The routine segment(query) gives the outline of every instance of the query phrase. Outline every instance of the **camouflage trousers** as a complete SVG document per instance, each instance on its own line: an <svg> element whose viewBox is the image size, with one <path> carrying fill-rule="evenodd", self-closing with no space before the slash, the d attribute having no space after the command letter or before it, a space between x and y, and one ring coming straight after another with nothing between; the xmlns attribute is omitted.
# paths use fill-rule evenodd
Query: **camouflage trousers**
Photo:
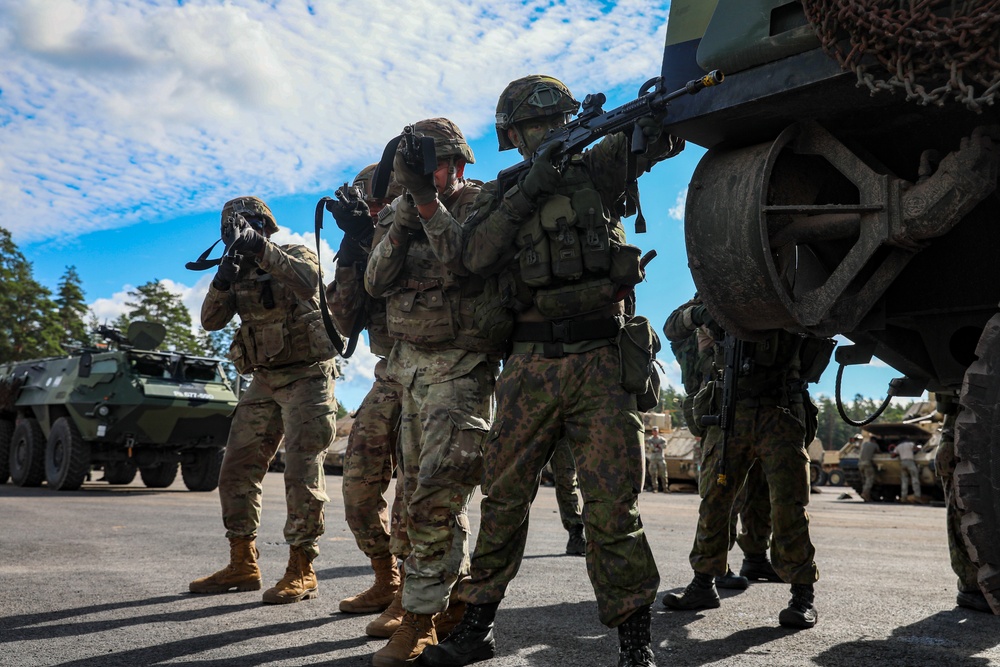
<svg viewBox="0 0 1000 667"><path fill-rule="evenodd" d="M914 460L910 459L900 460L900 500L905 500L908 494L908 486L912 488L912 494L919 498L921 495L921 491L919 475L919 471Z"/></svg>
<svg viewBox="0 0 1000 667"><path fill-rule="evenodd" d="M224 524L227 529L227 538L256 536L260 523L262 480L283 438L286 464L284 473L287 516L283 535L290 545L302 547L314 557L318 554L318 537L324 533L324 504L330 500L326 493L323 460L335 433L335 404L333 392L332 366L327 362L314 366L310 375L275 387L270 384L272 374L264 369L256 371L252 382L240 400L234 414L220 473L219 487ZM282 369L282 376L288 376L288 369Z"/></svg>
<svg viewBox="0 0 1000 667"><path fill-rule="evenodd" d="M947 536L951 566L958 578L958 589L965 592L978 591L978 567L971 558L961 532L961 520L962 514L958 506L957 495L954 482L954 476L956 464L955 451L955 427L956 415L946 415L942 427L940 443L935 458L935 469L942 482L946 506L946 516Z"/></svg>
<svg viewBox="0 0 1000 667"><path fill-rule="evenodd" d="M610 345L586 352L552 359L536 354L512 354L506 362L497 385L497 417L484 445L485 472L481 510L481 525L472 562L471 577L459 584L457 598L477 604L500 602L521 564L527 536L529 508L538 488L541 471L561 438L569 444L576 462L579 485L584 502L583 518L587 543L586 565L597 599L600 621L615 628L637 609L653 603L660 578L642 526L637 501L644 477L643 427L635 406L635 397L620 387L618 349Z"/></svg>
<svg viewBox="0 0 1000 667"><path fill-rule="evenodd" d="M465 376L442 382L424 385L418 378L411 387L404 389L400 438L400 462L402 490L401 518L406 528L410 551L405 561L405 578L402 603L405 610L419 614L433 614L447 608L451 591L458 578L467 574L469 567L468 538L471 531L467 511L470 497L482 478L482 441L488 429L495 373L493 364L481 363ZM394 540L392 549L399 555L399 543Z"/></svg>
<svg viewBox="0 0 1000 667"><path fill-rule="evenodd" d="M876 477L876 472L874 464L868 461L859 461L858 468L862 476L863 483L862 488L862 497L867 500L871 498L871 492L873 488Z"/></svg>
<svg viewBox="0 0 1000 667"><path fill-rule="evenodd" d="M561 439L553 451L550 463L554 479L556 499L563 527L568 531L583 524L582 513L582 507L578 491L579 488L575 461L569 443Z"/></svg>
<svg viewBox="0 0 1000 667"><path fill-rule="evenodd" d="M772 405L750 406L742 403L737 405L732 432L726 444L725 461L728 483L723 486L718 483L715 465L722 439L722 431L715 427L708 429L703 442L705 457L701 482L702 500L699 509L699 520L690 562L695 572L720 576L726 573L733 507L737 493L747 478L751 466L757 458L768 485L773 535L770 543L772 564L785 583L810 584L818 580L818 569L814 561L815 550L809 538L807 505L809 501L809 460L804 443L804 411L801 404L793 404L788 408Z"/></svg>
<svg viewBox="0 0 1000 667"><path fill-rule="evenodd" d="M730 520L730 551L734 544L738 544L745 555L759 555L767 553L771 532L771 519L770 490L759 459L751 465L746 479L735 498ZM737 533L737 519L742 529ZM714 465L710 464L713 470Z"/></svg>
<svg viewBox="0 0 1000 667"><path fill-rule="evenodd" d="M403 388L385 375L387 361L380 359L375 368L375 381L356 412L344 457L343 478L343 492L346 520L360 549L371 559L383 559L393 555L390 546L390 531L398 545L399 553L405 557L409 553L408 540L400 518L402 493L401 485L396 486L392 507L391 522L385 495L396 467L396 456Z"/></svg>
<svg viewBox="0 0 1000 667"><path fill-rule="evenodd" d="M669 482L667 472L666 460L662 458L653 458L648 461L648 471L654 492L658 490L661 484L664 491L667 491Z"/></svg>

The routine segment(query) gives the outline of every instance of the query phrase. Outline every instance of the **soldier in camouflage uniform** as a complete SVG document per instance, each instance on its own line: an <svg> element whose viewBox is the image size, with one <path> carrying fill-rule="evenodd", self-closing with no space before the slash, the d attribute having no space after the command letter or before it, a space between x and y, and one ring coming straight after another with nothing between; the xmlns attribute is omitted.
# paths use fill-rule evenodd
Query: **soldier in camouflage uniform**
<svg viewBox="0 0 1000 667"><path fill-rule="evenodd" d="M572 450L567 441L561 440L554 449L549 463L553 474L557 504L562 524L569 534L566 550L567 555L585 555L586 546L577 472Z"/></svg>
<svg viewBox="0 0 1000 667"><path fill-rule="evenodd" d="M383 210L387 216L391 211L386 206L403 192L393 180L384 200L373 198L373 181L376 163L361 170L352 185L361 195L361 200L332 200L328 205L338 225L345 233L338 253L335 280L327 288L328 303L336 328L346 338L359 335L362 328L367 328L370 349L378 358L373 385L356 412L344 457L343 492L346 519L359 547L371 561L375 576L375 583L365 591L341 601L339 607L345 613L383 613L366 627L366 634L389 638L398 627L403 614L401 603L402 589L395 553L404 558L409 554L409 542L400 519L401 485L396 485L390 520L385 494L396 467L396 448L403 390L399 384L386 375L387 359L394 341L388 334L384 299L374 299L364 290L364 273L374 240L375 225ZM390 530L396 549L390 548Z"/></svg>
<svg viewBox="0 0 1000 667"><path fill-rule="evenodd" d="M414 134L433 137L438 167L431 178L423 176L422 169L407 164L401 148L393 164L397 179L408 195L395 201L393 214L379 223L386 233L373 250L365 275L366 288L373 297L386 299L388 331L396 340L388 359L387 375L404 387L399 451L403 500L400 512L412 547L405 564L402 604L406 614L387 645L372 657L375 667L406 665L437 640L434 615L446 611L454 583L468 572L468 502L482 475L481 442L490 425L491 400L502 347L488 337L496 326L502 341L513 319L497 302L496 283L468 274L462 259L462 222L479 192L479 185L463 179L465 165L475 159L460 130L449 120L437 117L413 125Z"/></svg>
<svg viewBox="0 0 1000 667"><path fill-rule="evenodd" d="M652 490L655 494L662 484L663 492L669 492L669 482L667 476L667 467L665 455L666 440L660 436L658 427L652 427L652 434L646 441L646 454L648 473L652 483Z"/></svg>
<svg viewBox="0 0 1000 667"><path fill-rule="evenodd" d="M616 344L625 312L623 301L641 277L638 248L626 245L621 221L626 193L628 141L622 133L608 137L584 153L571 156L561 172L551 163L551 153L540 154L521 182L502 192L495 181L486 185L466 225L465 264L482 276L499 276L503 303L516 312L511 349L497 387L497 418L484 444L485 470L480 528L469 580L461 583L456 594L469 603L463 620L447 640L423 653L420 665L464 665L494 656L493 624L496 610L521 562L527 535L529 506L537 491L540 473L560 438L568 441L576 461L584 507L587 567L597 598L601 622L620 631L620 665L654 665L649 636L650 608L660 579L639 518L637 499L644 478L642 423L636 408L636 396L620 386L620 354ZM562 126L579 107L569 90L552 76L530 76L512 82L499 98L496 127L501 150L516 148L524 157L533 155L548 129ZM638 174L681 147L661 131L659 120L647 118L639 124L652 140L647 154L638 158Z"/></svg>
<svg viewBox="0 0 1000 667"><path fill-rule="evenodd" d="M945 497L947 521L947 535L951 565L958 578L957 605L986 613L993 613L978 584L978 566L972 559L961 533L961 512L958 506L954 475L957 463L955 453L955 423L961 407L955 394L942 392L936 394L938 412L944 415L940 441L935 457L935 470L942 483Z"/></svg>
<svg viewBox="0 0 1000 667"><path fill-rule="evenodd" d="M312 564L319 552L318 540L324 531L325 477L322 464L334 436L336 406L333 395L334 347L322 323L318 300L319 266L316 253L302 245L276 245L267 239L279 229L269 208L256 197L243 197L229 201L222 210L223 238L228 249L203 303L200 320L207 331L221 330L237 314L241 322L229 355L239 373L253 373L253 380L240 399L234 414L218 483L225 525L231 545L230 564L223 570L191 582L190 591L197 593L260 590L261 584L255 541L260 521L262 479L283 437L286 466L284 471L287 511L284 535L291 548L285 576L262 596L265 604L284 604L317 597L318 583Z"/></svg>
<svg viewBox="0 0 1000 667"><path fill-rule="evenodd" d="M764 333L762 341L742 343L743 352L737 362L735 419L722 453L723 431L718 427L709 427L705 436L705 462L724 460L727 481L721 481L715 464L703 467L698 526L690 561L695 573L693 580L681 594L667 593L663 601L667 607L681 611L719 607L720 603L713 578L727 572L726 555L730 545L730 519L736 493L745 482L752 464L761 466L770 491L773 567L782 580L791 584L792 597L787 608L779 613L779 623L785 627L810 628L817 622L813 585L819 577L808 529L809 476L806 443L814 434L814 409L809 400L806 383L819 380L833 346L824 341L776 330ZM718 401L721 394L723 351L720 344L716 357L717 380L702 389ZM700 397L695 400L695 417L717 411L699 409ZM725 334L713 324L718 339Z"/></svg>
<svg viewBox="0 0 1000 667"><path fill-rule="evenodd" d="M777 582L781 581L768 560L767 551L771 533L769 489L762 465L754 463L750 468L745 481L740 488L728 513L730 523L729 534L729 548L738 543L745 555L739 575L734 574L727 564L726 573L715 578L715 587L734 590L746 590L749 580ZM687 393L684 404L685 416L693 433L703 438L705 430L694 416L694 397L711 377L716 345L710 328L711 316L697 295L673 311L662 328L681 366L682 382ZM706 488L717 467L717 451L703 452L699 467L699 492ZM737 533L737 518L743 530Z"/></svg>

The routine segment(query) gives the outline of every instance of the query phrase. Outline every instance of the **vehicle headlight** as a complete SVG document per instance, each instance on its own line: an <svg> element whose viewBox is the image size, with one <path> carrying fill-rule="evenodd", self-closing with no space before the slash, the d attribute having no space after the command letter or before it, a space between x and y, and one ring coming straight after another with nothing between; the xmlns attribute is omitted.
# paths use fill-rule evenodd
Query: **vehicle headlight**
<svg viewBox="0 0 1000 667"><path fill-rule="evenodd" d="M110 413L110 409L108 405L103 404L96 407L96 414L101 417L107 417Z"/></svg>

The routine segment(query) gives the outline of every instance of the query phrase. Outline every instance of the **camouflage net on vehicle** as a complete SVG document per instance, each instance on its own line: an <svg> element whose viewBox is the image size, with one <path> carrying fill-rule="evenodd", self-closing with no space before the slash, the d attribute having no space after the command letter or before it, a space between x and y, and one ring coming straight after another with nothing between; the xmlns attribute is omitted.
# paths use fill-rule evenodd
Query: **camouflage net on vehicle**
<svg viewBox="0 0 1000 667"><path fill-rule="evenodd" d="M844 69L855 70L859 85L868 87L873 95L880 90L904 90L908 101L941 106L948 100L957 100L978 113L984 104L992 105L1000 87L1000 0L802 0L806 16L819 37L826 52L835 57Z"/></svg>

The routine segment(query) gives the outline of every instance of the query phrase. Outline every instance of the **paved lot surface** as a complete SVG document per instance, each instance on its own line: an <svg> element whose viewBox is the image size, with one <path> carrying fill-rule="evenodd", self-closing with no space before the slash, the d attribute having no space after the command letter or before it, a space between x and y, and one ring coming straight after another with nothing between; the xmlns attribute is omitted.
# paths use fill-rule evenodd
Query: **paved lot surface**
<svg viewBox="0 0 1000 667"><path fill-rule="evenodd" d="M116 489L95 481L70 494L0 485L0 663L3 667L53 665L96 666L221 666L366 665L383 641L366 639L362 630L371 617L339 614L337 601L366 587L371 573L343 520L340 477L329 476L328 531L321 544L319 600L279 607L261 606L260 592L198 597L186 593L189 580L219 569L228 558L216 493L188 493L179 482L168 490L149 491L137 483ZM809 505L821 579L816 588L820 622L814 630L794 632L779 628L776 615L789 599L787 585L757 584L736 596L725 592L722 609L696 613L670 612L656 602L652 629L658 666L740 665L819 665L827 667L1000 665L1000 619L954 607L954 578L948 566L943 508L863 504L855 498L838 499L842 490L825 487ZM617 664L617 633L600 626L583 558L562 555L566 538L559 522L552 488L542 487L533 510L526 558L498 614L498 657L489 666L604 666ZM640 507L661 574L660 592L681 589L691 578L687 555L693 535L698 499L694 494L643 494ZM266 481L263 525L259 541L266 588L282 575L288 549L282 544L283 496L281 475L271 474ZM472 507L473 524L478 528L478 495ZM738 569L741 556L736 549L732 564Z"/></svg>

